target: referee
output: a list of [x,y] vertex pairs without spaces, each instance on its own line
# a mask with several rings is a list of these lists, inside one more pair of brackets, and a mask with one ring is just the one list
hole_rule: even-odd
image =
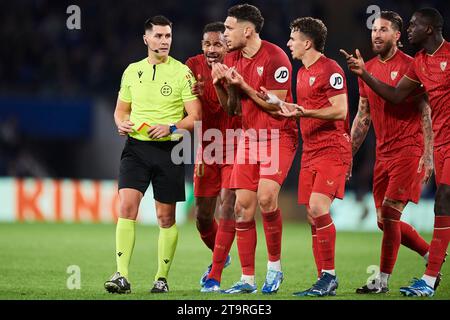
[[169,55],[172,39],[172,23],[163,16],[155,16],[145,21],[145,33],[142,38],[147,47],[148,55],[145,59],[129,65],[123,74],[114,116],[119,135],[128,136],[121,158],[119,180],[120,215],[116,231],[116,251],[117,271],[104,286],[107,291],[113,293],[131,293],[131,287],[128,278],[128,269],[135,241],[135,224],[141,200],[151,181],[152,183],[157,217],[160,228],[158,243],[158,268],[151,293],[163,293],[169,290],[167,282],[168,274],[174,255],[177,243],[178,233],[175,221],[176,201],[185,201],[184,178],[184,164],[175,165],[171,159],[172,148],[177,144],[175,130],[180,129],[192,130],[196,121],[201,119],[201,104],[191,90],[195,80],[189,68]]

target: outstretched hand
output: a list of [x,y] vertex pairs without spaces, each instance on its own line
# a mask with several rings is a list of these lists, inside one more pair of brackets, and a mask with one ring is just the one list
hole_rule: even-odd
[[365,66],[364,61],[360,53],[359,49],[356,49],[355,53],[356,57],[352,54],[347,53],[345,50],[341,49],[340,48],[340,52],[345,56],[349,70],[350,70],[357,75],[360,76],[364,73],[365,69]]

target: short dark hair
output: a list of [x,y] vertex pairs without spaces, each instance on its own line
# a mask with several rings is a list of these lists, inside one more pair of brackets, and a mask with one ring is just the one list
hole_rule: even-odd
[[207,33],[208,32],[219,32],[224,33],[225,31],[225,27],[223,22],[214,22],[206,24],[203,30],[203,34]]
[[255,27],[256,33],[260,33],[262,29],[264,23],[264,19],[259,9],[253,5],[247,4],[240,4],[232,7],[228,9],[228,16],[236,18],[239,21],[247,21],[252,23]]
[[390,21],[394,29],[401,32],[403,29],[403,20],[399,14],[393,11],[381,11],[379,16],[380,18],[385,20]]
[[172,22],[164,16],[160,15],[158,15],[156,16],[151,17],[145,21],[144,27],[144,31],[148,31],[146,30],[152,31],[154,25],[163,26],[168,26],[172,27]]
[[310,17],[301,17],[303,18],[298,18],[291,22],[290,27],[293,32],[297,31],[301,32],[311,39],[313,43],[315,49],[323,53],[325,45],[327,34],[327,28],[323,22],[319,19],[314,18]]
[[442,31],[443,25],[444,25],[444,21],[442,16],[439,11],[434,8],[429,7],[425,7],[415,11],[415,13],[419,13],[426,19],[429,24],[430,25],[440,31]]

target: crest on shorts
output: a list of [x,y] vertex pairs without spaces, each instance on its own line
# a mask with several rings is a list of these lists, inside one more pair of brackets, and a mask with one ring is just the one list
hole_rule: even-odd
[[442,71],[445,71],[447,65],[447,61],[444,61],[440,63],[440,67]]
[[263,76],[262,75],[264,68],[263,66],[259,66],[258,68],[257,66],[257,72],[259,76]]
[[310,77],[309,80],[309,85],[312,86],[314,84],[316,77]]
[[398,73],[398,71],[392,71],[390,75],[391,76],[391,80],[393,80],[397,77]]

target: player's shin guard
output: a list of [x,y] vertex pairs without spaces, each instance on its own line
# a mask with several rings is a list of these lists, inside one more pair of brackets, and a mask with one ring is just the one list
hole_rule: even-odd
[[401,241],[401,229],[400,224],[401,212],[391,207],[387,206],[381,206],[381,215],[383,226],[383,235],[381,253],[380,272],[387,274],[392,274],[393,269],[396,261]]
[[205,229],[199,228],[200,235],[202,240],[208,248],[213,252],[214,248],[215,240],[218,228],[218,224],[214,218],[209,228]]
[[320,278],[321,273],[322,269],[320,261],[319,250],[317,242],[317,236],[316,227],[315,225],[311,225],[312,243],[312,249],[316,266],[318,275],[318,278]]
[[432,277],[437,277],[443,263],[450,238],[450,216],[435,216],[434,231],[432,240],[430,245],[428,265],[425,274]]
[[317,244],[319,253],[321,268],[324,270],[335,270],[335,250],[336,230],[332,219],[329,213],[327,214],[314,218],[314,222],[316,227],[317,240]]
[[213,259],[212,268],[209,274],[208,278],[216,280],[220,283],[221,279],[222,272],[228,255],[235,237],[236,229],[235,220],[224,219],[220,219],[219,222],[218,229],[215,241],[215,245],[213,253]]
[[168,279],[168,274],[172,263],[178,240],[178,232],[176,224],[175,224],[168,228],[160,228],[158,243],[158,270],[155,276],[155,282],[160,278]]
[[116,229],[116,254],[117,270],[123,277],[128,278],[128,269],[131,258],[133,252],[135,241],[135,220],[128,219],[122,218],[118,218]]
[[263,226],[265,234],[267,248],[268,254],[268,260],[273,262],[275,261],[279,261],[281,256],[281,251],[282,229],[282,218],[280,208],[272,212],[263,212],[262,214]]
[[236,222],[236,238],[237,244],[241,265],[243,275],[254,275],[255,269],[255,255],[257,239],[255,220],[248,222]]
[[[401,237],[401,244],[406,247],[416,252],[421,256],[424,256],[429,250],[429,245],[413,227],[404,221],[400,221]],[[383,231],[383,223],[379,221],[377,222],[379,229]]]

